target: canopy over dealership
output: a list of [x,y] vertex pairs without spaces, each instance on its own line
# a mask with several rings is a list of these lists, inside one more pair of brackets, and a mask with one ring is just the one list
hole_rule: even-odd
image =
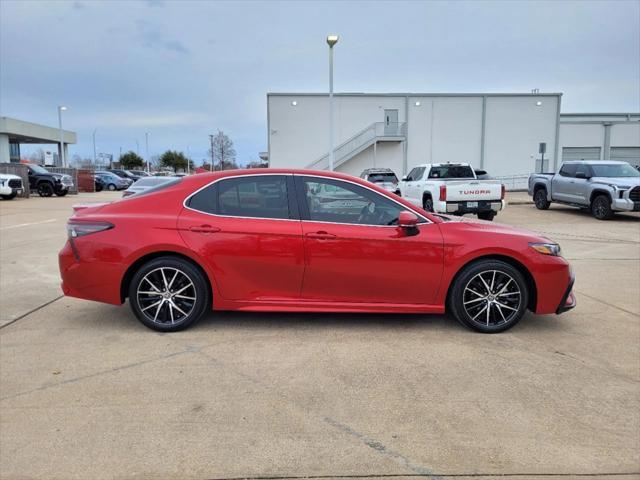
[[[20,162],[20,144],[57,144],[57,159],[62,158],[60,154],[61,144],[61,133],[60,129],[6,117],[0,117],[0,163],[16,163]],[[68,144],[75,144],[77,140],[76,132],[62,130],[62,142],[65,153],[65,157],[68,158]]]
[[[606,114],[561,114],[561,93],[513,93],[441,94],[393,93],[382,94],[334,93],[334,169],[357,176],[366,168],[389,167],[399,174],[405,174],[415,165],[425,163],[466,162],[495,176],[523,175],[535,171],[554,171],[567,159],[621,159],[640,165],[640,113]],[[268,93],[267,100],[269,164],[275,167],[327,169],[329,162],[329,101],[327,93]]]

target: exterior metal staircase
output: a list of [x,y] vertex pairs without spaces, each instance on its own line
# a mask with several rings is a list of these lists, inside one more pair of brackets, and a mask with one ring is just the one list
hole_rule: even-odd
[[[406,137],[406,123],[395,123],[375,122],[357,133],[339,145],[334,148],[334,168],[343,164],[359,153],[365,150],[378,142],[382,142],[386,141],[397,142],[404,141]],[[308,169],[323,170],[328,168],[329,158],[329,153],[326,154],[307,165]]]

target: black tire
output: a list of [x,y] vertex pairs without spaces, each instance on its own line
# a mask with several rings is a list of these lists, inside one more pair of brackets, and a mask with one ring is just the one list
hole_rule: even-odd
[[547,198],[547,192],[545,188],[541,188],[536,190],[534,196],[534,202],[537,209],[542,210],[546,210],[550,207],[550,203]]
[[434,212],[433,205],[433,201],[431,196],[426,196],[424,197],[423,198],[423,209],[426,211],[430,212]]
[[11,200],[17,196],[16,192],[11,194],[7,195],[1,195],[1,198],[5,200]]
[[486,212],[478,212],[477,216],[480,220],[493,221],[494,218],[496,214],[494,211],[490,211]]
[[591,207],[591,212],[594,217],[599,220],[606,220],[610,219],[615,215],[611,208],[611,201],[607,195],[602,194],[597,196],[592,200]]
[[[525,314],[528,304],[529,294],[526,280],[520,271],[508,263],[497,260],[480,260],[465,267],[456,278],[451,288],[448,305],[450,311],[457,320],[464,325],[476,331],[484,333],[498,333],[511,328],[518,323]],[[493,287],[492,293],[488,294],[484,284],[477,278],[480,274],[489,287]],[[492,272],[497,272],[494,278]],[[489,325],[485,324],[486,317]]]
[[68,192],[68,190],[60,190],[55,192],[56,196],[60,197],[64,197]]
[[99,192],[103,190],[103,189],[102,185],[98,184],[99,185],[95,185],[95,192]]
[[37,190],[38,194],[42,197],[51,197],[54,193],[54,188],[52,184],[48,182],[44,181],[46,182],[42,182],[37,185]]
[[[129,286],[129,301],[131,309],[141,323],[154,330],[164,332],[170,332],[182,330],[194,324],[204,315],[210,305],[209,292],[207,281],[199,269],[189,262],[177,257],[163,256],[152,260],[143,265],[134,275]],[[176,271],[180,272],[176,279],[170,280]],[[161,285],[173,287],[167,292]],[[187,296],[196,300],[186,300]],[[155,288],[150,287],[155,284]]]
[[117,189],[116,185],[111,183],[109,185],[108,183],[107,189],[110,191],[116,191]]

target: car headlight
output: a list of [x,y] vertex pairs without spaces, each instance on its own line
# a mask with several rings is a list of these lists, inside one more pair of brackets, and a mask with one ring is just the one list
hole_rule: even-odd
[[554,243],[529,243],[530,247],[540,253],[545,255],[556,256],[561,256],[561,249],[559,245]]

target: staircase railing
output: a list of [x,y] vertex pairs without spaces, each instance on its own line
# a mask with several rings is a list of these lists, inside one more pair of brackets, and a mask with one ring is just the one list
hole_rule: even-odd
[[[384,138],[390,140],[403,138],[406,134],[406,123],[395,123],[375,122],[368,126],[334,148],[334,168],[345,162],[377,141]],[[329,153],[327,153],[309,164],[307,168],[320,170],[328,168]]]

